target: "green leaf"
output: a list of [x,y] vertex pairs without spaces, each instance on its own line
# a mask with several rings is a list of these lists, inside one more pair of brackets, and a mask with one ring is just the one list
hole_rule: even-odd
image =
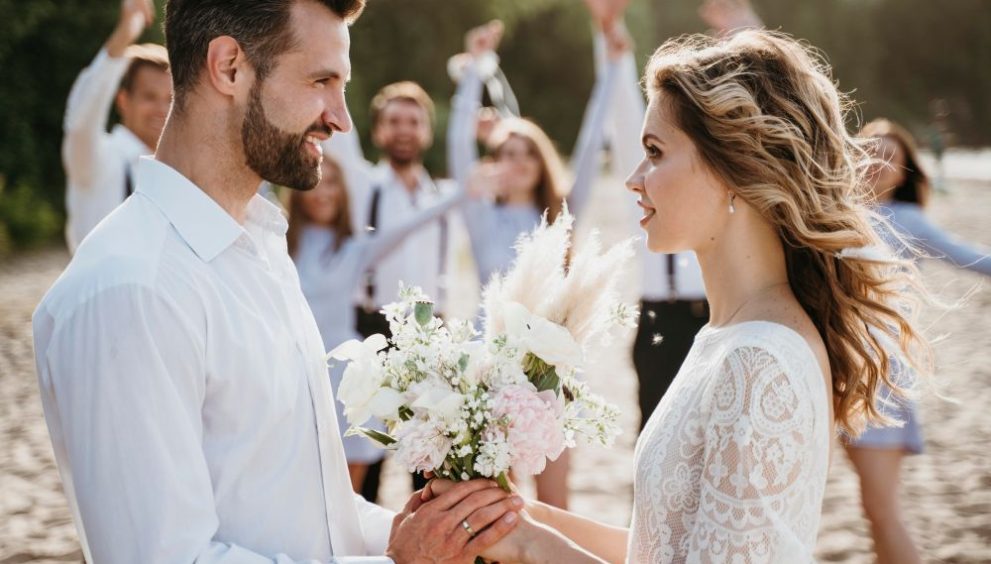
[[387,434],[377,430],[363,427],[353,427],[345,434],[348,435],[361,434],[383,447],[388,448],[397,443],[398,440]]
[[504,472],[499,474],[496,478],[497,483],[503,490],[507,492],[511,492],[511,490],[507,475]]
[[433,317],[433,304],[429,302],[417,302],[414,307],[414,316],[418,324],[422,326],[425,326],[429,324]]
[[399,407],[398,413],[401,420],[405,422],[410,420],[414,415],[412,409],[405,405]]

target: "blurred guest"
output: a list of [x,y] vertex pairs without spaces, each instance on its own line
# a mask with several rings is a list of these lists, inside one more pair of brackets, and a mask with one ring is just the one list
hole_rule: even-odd
[[[492,60],[503,32],[502,23],[495,21],[469,31],[466,36],[467,60],[453,101],[448,143],[449,165],[455,180],[462,185],[469,185],[475,197],[464,206],[463,210],[480,281],[484,284],[494,275],[507,270],[515,259],[517,239],[537,226],[543,213],[552,223],[567,203],[573,213],[580,216],[588,201],[595,176],[603,138],[603,126],[615,84],[617,60],[628,48],[628,42],[615,41],[611,44],[609,62],[593,89],[570,165],[576,179],[569,183],[562,160],[546,133],[534,121],[518,118],[502,118],[485,141],[491,152],[490,161],[478,167],[476,139],[484,73],[494,72],[492,68],[486,69],[486,62]],[[569,459],[566,452],[536,478],[538,499],[558,507],[567,508]]]
[[[62,153],[68,184],[66,195],[67,221],[65,238],[72,253],[89,232],[111,211],[133,192],[133,167],[140,156],[151,154],[156,146],[171,104],[172,88],[167,52],[163,46],[152,44],[132,45],[155,16],[152,0],[125,0],[122,5],[118,24],[94,60],[77,78],[69,95],[64,122]],[[109,133],[105,130],[111,107],[114,102],[121,120]]]
[[[868,123],[860,133],[860,137],[877,139],[873,148],[876,160],[869,177],[876,210],[890,221],[890,228],[882,229],[882,237],[905,258],[914,258],[913,248],[920,250],[926,255],[991,277],[991,251],[977,248],[956,239],[943,231],[926,218],[923,210],[930,196],[930,182],[920,166],[914,139],[905,129],[887,120],[880,119]],[[909,399],[891,397],[890,392],[879,397],[890,396],[877,406],[879,410],[898,424],[891,426],[870,426],[863,434],[846,442],[845,449],[860,479],[862,504],[870,525],[878,562],[882,564],[908,564],[920,562],[920,556],[903,521],[899,501],[900,475],[903,457],[923,452],[923,440],[915,403]],[[896,360],[892,365],[894,381],[910,384],[913,376]]]
[[[374,231],[354,230],[350,211],[350,197],[340,165],[332,158],[325,157],[322,164],[322,176],[319,184],[311,192],[291,191],[288,198],[289,224],[287,235],[288,248],[297,268],[303,293],[312,310],[326,350],[330,351],[347,340],[362,338],[356,331],[355,310],[352,298],[367,269],[400,245],[406,237],[440,217],[463,199],[460,192],[447,196],[435,205],[418,211],[414,216],[392,227]],[[382,461],[384,451],[364,437],[342,435],[348,429],[341,402],[336,402],[337,418],[342,437],[351,480],[356,492],[360,493],[369,465]],[[343,376],[344,362],[331,366],[331,379],[335,395]],[[372,421],[365,426],[376,426]]]
[[[377,165],[366,160],[356,131],[335,135],[324,144],[325,151],[339,163],[352,198],[351,219],[356,231],[391,230],[419,216],[422,211],[435,205],[457,189],[450,181],[433,180],[423,164],[423,155],[433,142],[434,105],[428,94],[414,82],[399,82],[383,87],[371,101],[372,140],[384,157]],[[390,335],[381,307],[397,300],[400,283],[419,287],[434,300],[437,313],[443,315],[445,308],[445,277],[448,243],[448,219],[441,215],[406,238],[372,266],[354,296],[356,331],[364,337],[374,334]],[[377,498],[381,465],[380,461],[369,468],[362,493],[370,502]],[[416,475],[413,489],[421,489],[427,481]]]

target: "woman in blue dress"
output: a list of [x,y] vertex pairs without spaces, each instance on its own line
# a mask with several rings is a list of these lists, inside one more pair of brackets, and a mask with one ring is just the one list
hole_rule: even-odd
[[[991,276],[991,252],[962,241],[941,229],[926,217],[924,210],[930,195],[930,183],[920,165],[914,139],[905,129],[887,120],[875,120],[865,126],[859,136],[878,140],[873,147],[877,161],[870,173],[876,211],[888,220],[891,226],[883,229],[881,235],[902,258],[911,259],[919,255],[941,260],[959,268]],[[857,438],[847,441],[846,450],[860,479],[862,503],[871,528],[878,563],[920,563],[919,554],[902,520],[899,502],[900,471],[904,456],[922,453],[923,442],[916,404],[912,400],[891,398],[888,402],[879,406],[880,411],[900,424],[895,426],[872,426]],[[909,372],[896,377],[903,380],[913,377]],[[893,370],[903,369],[897,361],[892,363]]]

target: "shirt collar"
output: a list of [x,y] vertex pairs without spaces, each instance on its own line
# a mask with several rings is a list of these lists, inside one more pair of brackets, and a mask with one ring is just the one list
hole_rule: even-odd
[[[136,167],[136,191],[147,197],[160,209],[182,238],[203,261],[209,262],[247,233],[245,229],[225,210],[197,186],[173,168],[151,157],[142,157]],[[278,208],[260,196],[256,194],[248,203],[246,222],[284,237],[287,227],[287,222]]]
[[[378,163],[379,174],[384,186],[401,188],[405,191],[405,186],[396,174],[394,169],[385,159]],[[431,192],[436,190],[432,179],[423,166],[420,166],[417,176],[417,183],[416,192]]]

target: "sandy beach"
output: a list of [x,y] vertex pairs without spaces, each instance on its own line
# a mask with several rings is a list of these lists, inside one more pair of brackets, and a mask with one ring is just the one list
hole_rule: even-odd
[[[928,335],[943,338],[935,346],[937,365],[933,382],[946,400],[929,391],[920,399],[927,451],[906,461],[903,504],[909,526],[927,562],[991,562],[991,285],[978,276],[931,261],[922,266],[927,284],[943,301],[953,302],[969,294],[965,302],[954,310],[925,312]],[[80,562],[82,557],[55,465],[39,398],[32,351],[30,319],[35,306],[69,260],[65,250],[49,249],[10,259],[0,265],[0,479],[0,564],[31,562]],[[635,399],[636,379],[629,358],[629,339],[617,343],[595,359],[587,375],[592,386],[622,408],[624,433],[612,449],[580,448],[573,454],[571,485],[574,510],[620,526],[628,523],[632,494],[632,455],[638,417]],[[817,555],[822,562],[871,562],[871,542],[858,500],[859,484],[841,449],[835,449],[821,524]],[[939,224],[969,240],[991,247],[991,161],[985,156],[960,162],[956,176],[952,159],[948,166],[949,192],[936,194],[930,213]],[[600,227],[607,242],[617,240],[631,233],[621,198],[628,198],[617,179],[607,178],[598,185],[585,224]],[[382,494],[385,506],[399,508],[408,494],[409,479],[393,465],[388,470]],[[469,280],[454,287],[455,312],[470,312],[474,298]],[[631,275],[630,298],[637,297],[639,276]]]

